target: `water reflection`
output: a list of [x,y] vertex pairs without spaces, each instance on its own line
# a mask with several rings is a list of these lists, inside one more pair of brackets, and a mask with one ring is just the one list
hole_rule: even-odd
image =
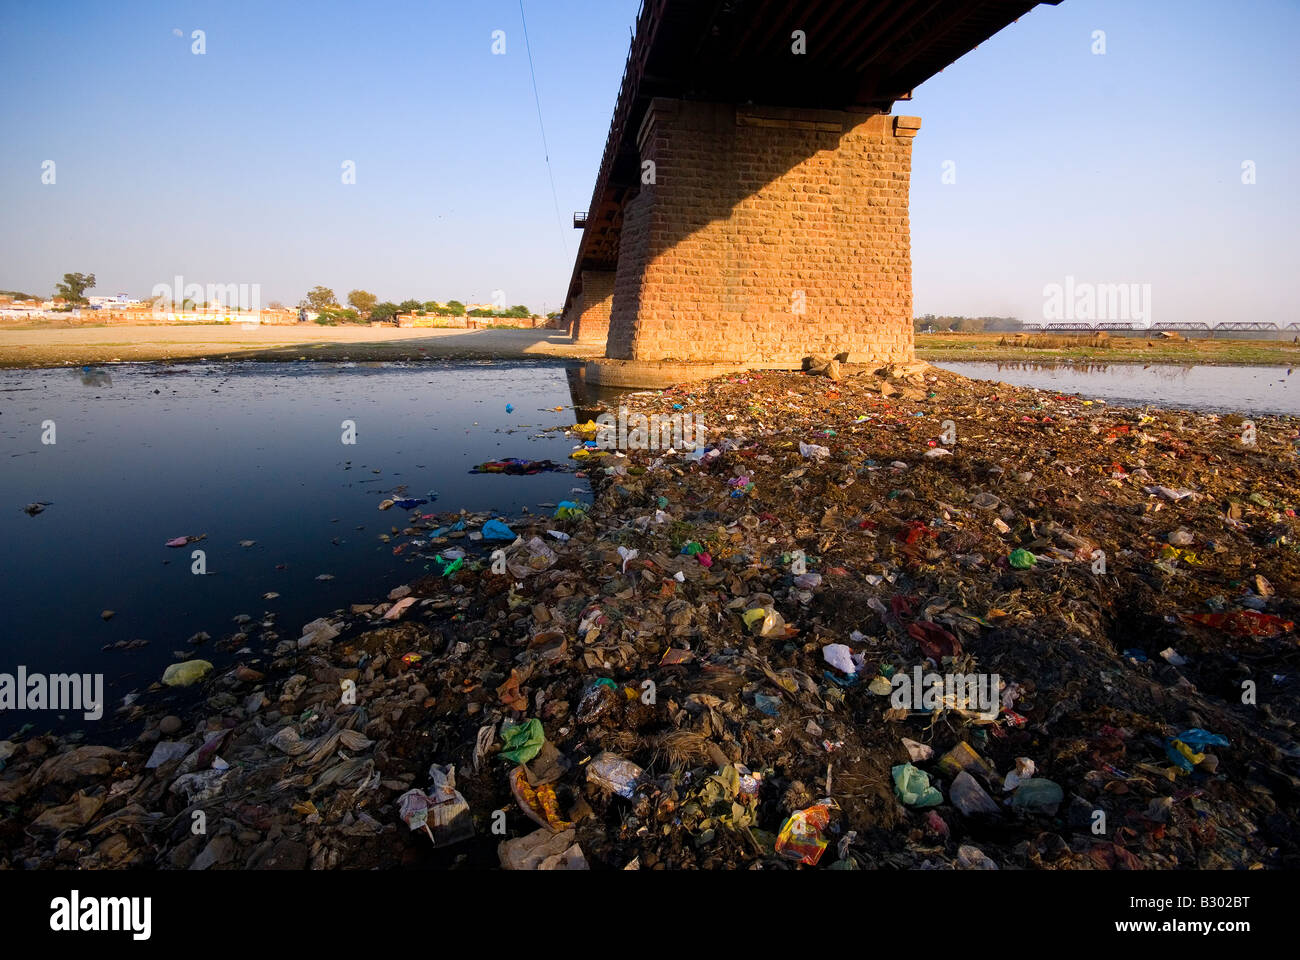
[[[437,571],[431,563],[392,536],[403,525],[399,509],[380,512],[383,499],[424,498],[419,513],[495,512],[507,518],[552,511],[559,500],[590,498],[589,488],[568,457],[575,441],[546,428],[571,423],[571,385],[562,366],[537,364],[199,364],[179,369],[139,365],[0,372],[0,541],[6,549],[4,626],[0,628],[0,674],[24,665],[34,671],[103,673],[110,701],[156,680],[178,650],[222,664],[236,615],[275,620],[275,630],[296,638],[303,624],[349,603],[381,599],[395,586]],[[508,458],[550,459],[566,469],[529,476],[472,473],[475,465]],[[206,534],[204,575],[196,575],[189,550],[169,550],[164,544],[178,536]],[[0,716],[0,740],[25,720],[7,712]],[[47,420],[57,425],[57,443],[43,443]],[[58,724],[55,717],[29,718],[43,727]],[[355,424],[355,444],[347,441],[346,420]]]
[[954,361],[935,365],[969,377],[1067,393],[1076,393],[1121,404],[1149,404],[1190,409],[1300,415],[1300,390],[1290,368],[1275,366],[1230,366],[1088,362],[1071,364],[1011,361]]
[[101,367],[83,366],[76,372],[82,386],[95,387],[111,387],[113,381],[109,371]]

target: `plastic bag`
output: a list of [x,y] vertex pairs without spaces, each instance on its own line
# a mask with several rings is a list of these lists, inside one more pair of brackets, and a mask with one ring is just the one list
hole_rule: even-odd
[[903,803],[908,806],[921,808],[939,805],[943,802],[942,793],[930,783],[928,774],[909,763],[894,766],[891,770],[896,794]]
[[188,687],[199,680],[213,669],[213,664],[205,660],[190,660],[172,664],[166,668],[161,680],[164,685],[175,687]]

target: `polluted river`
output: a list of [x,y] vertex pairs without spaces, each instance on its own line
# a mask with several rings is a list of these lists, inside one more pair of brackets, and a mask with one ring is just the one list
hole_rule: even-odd
[[[975,364],[737,375],[662,391],[597,395],[572,365],[427,363],[139,365],[0,372],[1,534],[8,549],[0,690],[0,855],[6,866],[176,869],[438,867],[533,869],[801,868],[1070,869],[1300,866],[1296,819],[1300,669],[1295,627],[1300,576],[1300,412],[1285,368],[1208,372],[1030,369]],[[101,702],[70,704],[55,675],[101,678]],[[187,826],[198,811],[215,827],[197,836]]]

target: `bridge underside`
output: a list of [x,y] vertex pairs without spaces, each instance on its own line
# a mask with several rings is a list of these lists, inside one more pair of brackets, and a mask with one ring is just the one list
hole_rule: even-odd
[[565,321],[577,342],[606,345],[606,361],[592,364],[588,374],[600,382],[651,386],[743,367],[797,367],[805,357],[847,354],[850,362],[897,362],[913,358],[909,199],[912,142],[921,121],[889,112],[896,99],[1037,4],[1026,0],[644,0],[564,310]]

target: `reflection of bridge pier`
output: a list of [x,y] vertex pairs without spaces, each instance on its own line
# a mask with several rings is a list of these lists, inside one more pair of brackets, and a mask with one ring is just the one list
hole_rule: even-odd
[[616,407],[622,392],[619,388],[598,383],[587,376],[588,368],[582,364],[570,364],[565,369],[571,400],[574,410],[575,422],[580,423],[595,419],[598,415],[608,409]]
[[1037,5],[1033,0],[760,0],[745,4],[708,0],[644,0],[590,208],[574,222],[584,230],[564,308],[565,325],[578,342],[606,344],[605,360],[589,364],[590,377],[601,382],[650,386],[749,367],[798,367],[805,356],[848,353],[850,362],[894,362],[913,358],[909,203],[911,144],[921,121],[889,112],[895,100],[909,99],[911,89]]

